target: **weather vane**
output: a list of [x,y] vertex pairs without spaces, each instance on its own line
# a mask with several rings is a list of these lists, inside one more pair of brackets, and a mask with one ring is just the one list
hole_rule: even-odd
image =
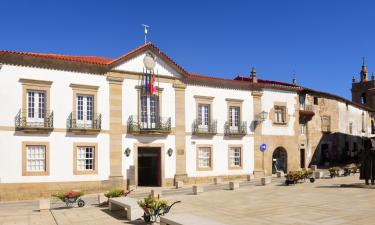
[[144,28],[144,42],[146,45],[147,41],[148,28],[151,27],[145,24],[142,24],[142,25]]

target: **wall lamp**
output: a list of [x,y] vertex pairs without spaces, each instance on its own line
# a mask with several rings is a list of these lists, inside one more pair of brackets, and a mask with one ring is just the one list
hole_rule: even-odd
[[127,147],[124,152],[124,153],[128,158],[130,156],[131,150],[129,147]]
[[173,149],[171,148],[170,147],[167,151],[168,156],[171,157],[173,153]]
[[268,112],[267,112],[263,110],[263,111],[256,115],[254,122],[255,122],[254,124],[254,128],[259,124],[265,121],[268,117]]

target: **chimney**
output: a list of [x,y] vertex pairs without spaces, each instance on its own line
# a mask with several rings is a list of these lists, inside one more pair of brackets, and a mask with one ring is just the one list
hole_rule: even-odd
[[250,78],[252,82],[253,83],[257,83],[256,71],[255,67],[252,67]]

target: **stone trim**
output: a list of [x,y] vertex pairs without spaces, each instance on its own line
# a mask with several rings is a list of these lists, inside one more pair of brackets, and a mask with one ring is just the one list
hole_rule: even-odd
[[[50,167],[49,165],[50,161],[49,157],[50,155],[49,142],[28,142],[24,141],[26,142],[22,142],[22,176],[49,176],[50,172]],[[28,171],[27,170],[27,146],[45,146],[45,171],[36,172]]]
[[[228,145],[228,170],[236,170],[243,169],[243,146],[242,144],[238,144],[236,145]],[[239,147],[240,149],[240,166],[230,166],[230,149],[233,147]]]
[[241,103],[245,100],[241,99],[237,99],[227,98],[225,100],[228,102],[237,103]]
[[[213,169],[213,145],[203,144],[200,144],[196,145],[196,170],[199,171],[212,171]],[[206,168],[199,167],[199,148],[201,148],[202,147],[206,147],[210,148],[210,167]]]
[[[286,102],[274,102],[274,106],[271,109],[269,113],[269,118],[272,122],[273,126],[276,126],[287,127],[289,123],[290,117],[288,113],[288,109],[287,104]],[[277,122],[275,119],[275,111],[276,107],[279,107],[285,110],[284,113],[284,122]]]
[[[96,143],[77,142],[76,142],[74,142],[73,145],[73,175],[83,175],[94,174],[98,174],[98,144]],[[94,170],[90,171],[81,171],[77,169],[77,153],[78,147],[94,147]]]
[[122,120],[122,107],[123,109],[122,101],[123,103],[122,89],[123,77],[119,75],[121,74],[109,72],[107,75],[107,80],[109,84],[109,127],[109,154],[110,164],[109,162],[110,170],[110,174],[109,178],[113,183],[113,185],[119,185],[123,183],[122,166],[123,161],[122,130],[123,125]]
[[99,86],[87,85],[79,84],[75,84],[71,83],[70,86],[73,89],[81,89],[88,90],[86,89],[94,90],[98,90],[99,88]]
[[210,96],[206,96],[194,95],[194,98],[197,99],[202,100],[200,101],[205,101],[206,100],[212,102],[215,97]]
[[[160,148],[161,153],[160,151],[161,160],[160,164],[161,174],[161,185],[163,188],[166,184],[165,171],[165,146],[163,143],[157,144],[159,143],[146,144],[138,143],[134,143],[133,148],[133,155],[134,175],[134,184],[137,188],[138,186],[138,149],[141,147],[153,147]],[[131,180],[129,183],[133,183]]]
[[[137,116],[138,121],[140,121],[141,111],[141,98],[142,86],[137,86],[139,85],[135,86],[135,87],[137,91],[137,106],[138,112],[136,116]],[[162,114],[162,99],[163,88],[157,88],[157,91],[155,95],[158,96],[158,115],[161,116]]]
[[80,95],[93,96],[94,104],[93,114],[99,113],[98,112],[97,108],[98,102],[97,92],[99,87],[98,86],[80,85],[74,84],[70,84],[71,89],[72,87],[73,93],[73,99],[72,112],[77,111],[77,96]]
[[186,137],[186,132],[185,127],[186,129],[185,112],[185,94],[186,84],[179,82],[175,82],[173,85],[175,92],[175,132],[173,132],[173,127],[171,134],[175,134],[175,140],[176,162],[176,167],[175,182],[179,179],[183,179],[187,177],[186,168],[186,153],[185,149]]
[[22,83],[22,91],[23,89],[22,96],[22,108],[21,110],[22,116],[26,116],[27,108],[27,92],[30,90],[38,91],[42,91],[45,92],[45,101],[46,107],[45,105],[46,112],[50,112],[50,101],[51,97],[50,93],[50,89],[53,82],[51,81],[36,80],[28,79],[22,79],[22,78],[18,81]]
[[243,108],[242,106],[243,100],[237,101],[239,100],[234,100],[234,102],[232,98],[231,100],[226,99],[227,103],[227,121],[230,122],[230,108],[233,107],[239,107],[239,126],[241,126],[242,119],[243,115]]
[[198,96],[194,96],[196,103],[196,120],[198,120],[199,116],[199,105],[201,104],[205,105],[209,105],[209,125],[213,120],[213,104],[212,104],[214,97]]

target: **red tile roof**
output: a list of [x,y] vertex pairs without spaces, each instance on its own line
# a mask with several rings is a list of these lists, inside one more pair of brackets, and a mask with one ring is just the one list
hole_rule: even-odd
[[[291,84],[291,83],[282,82],[278,81],[268,80],[261,79],[257,79],[257,82],[263,84],[267,84],[278,85],[292,87],[299,87],[299,86]],[[234,80],[241,81],[245,81],[252,82],[252,80],[249,76],[245,77],[247,76],[238,76],[234,78]]]
[[104,57],[92,56],[81,56],[67,55],[57,54],[41,53],[23,52],[19,52],[4,50],[0,50],[0,54],[3,53],[8,53],[12,54],[37,57],[53,59],[58,59],[62,60],[79,62],[83,63],[96,64],[104,65],[112,61],[112,59]]

